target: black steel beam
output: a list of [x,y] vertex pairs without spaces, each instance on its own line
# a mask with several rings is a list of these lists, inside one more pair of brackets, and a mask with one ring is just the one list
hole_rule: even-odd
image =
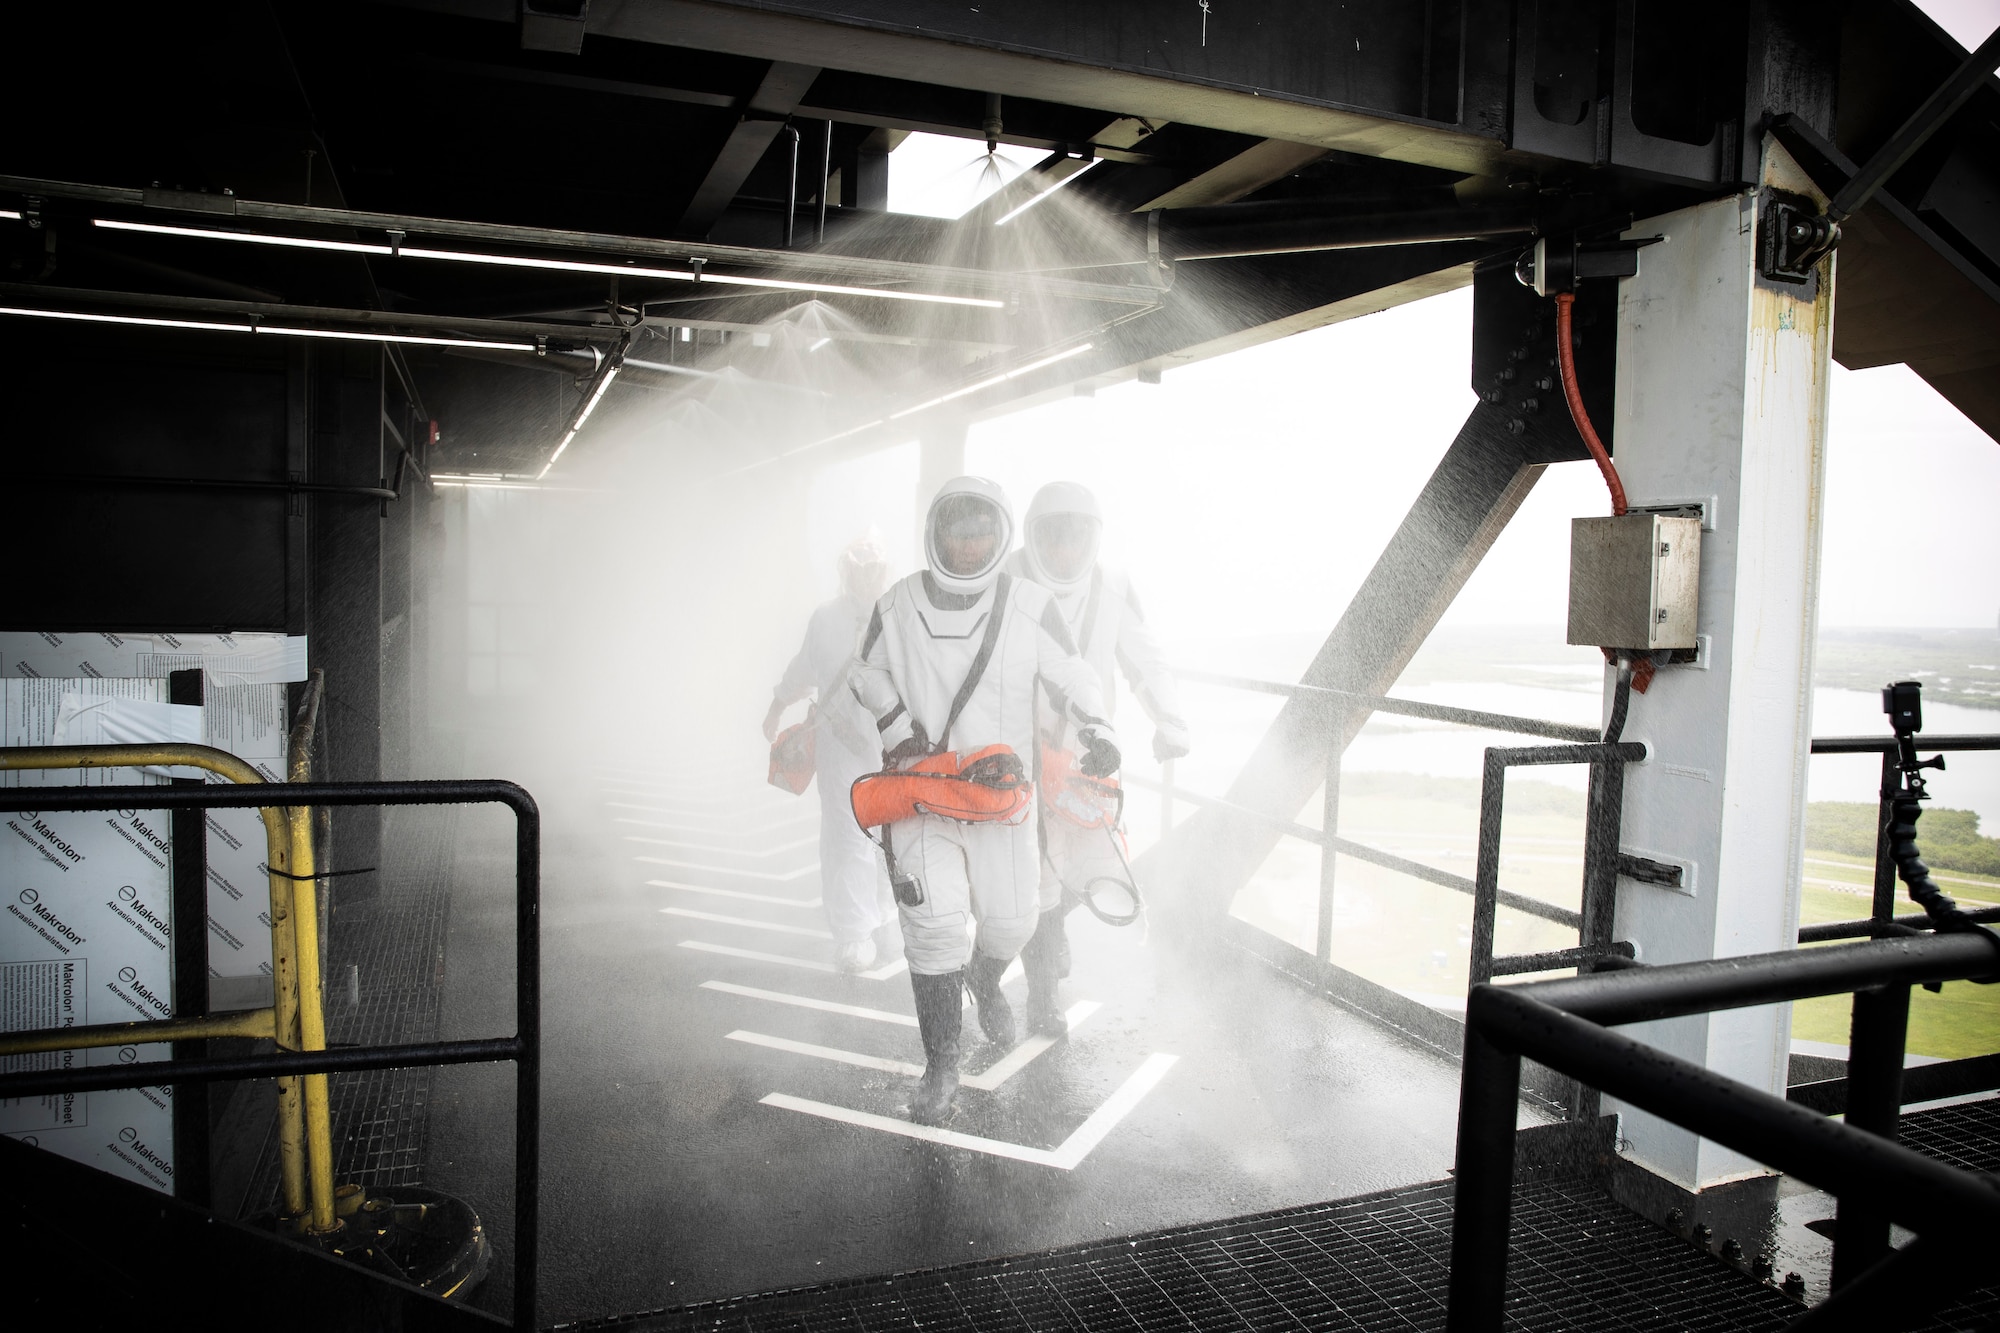
[[774,62],[747,101],[742,119],[732,128],[673,230],[690,236],[703,237],[730,204],[777,137],[785,119],[792,114],[821,71],[817,65]]

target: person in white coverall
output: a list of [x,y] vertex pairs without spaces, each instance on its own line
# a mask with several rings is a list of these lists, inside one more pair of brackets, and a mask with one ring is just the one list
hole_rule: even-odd
[[[1120,763],[1115,738],[1104,716],[1096,675],[1078,655],[1065,623],[1046,589],[1001,573],[1012,534],[1011,515],[1002,489],[984,478],[961,477],[943,487],[927,513],[924,540],[928,568],[898,582],[876,603],[852,676],[855,695],[875,718],[887,767],[898,767],[946,750],[967,753],[997,743],[1011,747],[1025,767],[1032,753],[1037,690],[1059,694],[1085,754],[1080,765],[1095,776],[1110,775]],[[1040,860],[1033,804],[1020,824],[968,823],[923,813],[884,828],[926,1059],[925,1072],[911,1104],[912,1119],[935,1125],[948,1115],[957,1090],[963,988],[972,994],[987,1039],[1010,1048],[1015,1038],[1013,1016],[998,979],[1034,933],[1040,920]],[[969,692],[964,691],[992,628],[990,655]]]
[[[1092,669],[1109,717],[1116,715],[1115,663],[1154,726],[1153,752],[1161,763],[1189,753],[1188,729],[1179,709],[1177,685],[1127,576],[1098,563],[1102,516],[1094,494],[1074,482],[1053,482],[1041,488],[1031,502],[1023,524],[1024,544],[1006,562],[1007,571],[1048,589],[1078,651]],[[1065,889],[1074,900],[1100,876],[1123,882],[1129,872],[1105,828],[1081,826],[1045,809],[1042,824],[1041,923],[1021,955],[1028,988],[1027,1021],[1031,1030],[1055,1036],[1067,1031],[1057,994],[1058,978],[1068,974]],[[1058,711],[1045,707],[1038,723],[1044,741],[1053,749],[1074,750],[1071,722]]]
[[850,543],[838,558],[842,594],[813,611],[801,646],[777,686],[763,728],[767,740],[775,739],[783,711],[790,705],[817,693],[815,775],[821,807],[819,842],[822,905],[835,942],[834,965],[843,972],[857,972],[897,952],[900,940],[880,854],[855,822],[849,802],[850,785],[857,777],[880,767],[873,720],[857,702],[849,688],[849,674],[861,632],[888,580],[888,563],[879,543],[869,536]]

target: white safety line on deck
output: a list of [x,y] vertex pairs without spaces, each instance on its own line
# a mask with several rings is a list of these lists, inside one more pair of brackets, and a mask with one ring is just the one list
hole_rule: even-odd
[[917,1019],[912,1016],[860,1006],[851,1005],[713,980],[702,982],[701,988],[777,1003],[909,1027],[917,1027]]
[[728,848],[703,848],[699,845],[686,843],[678,839],[641,835],[619,835],[625,841],[657,846],[709,850],[725,856],[756,858],[766,857],[816,844],[816,838],[793,843],[786,846],[763,851],[745,851]]
[[821,897],[805,899],[790,898],[660,880],[647,880],[645,885],[781,906],[806,909],[815,909],[824,905]]
[[800,1098],[776,1092],[759,1099],[763,1104],[906,1137],[1063,1170],[1073,1170],[1162,1079],[1177,1059],[1174,1055],[1154,1053],[1094,1112],[1054,1150],[1040,1149]]
[[739,1029],[725,1034],[727,1039],[888,1073],[917,1077],[923,1074],[923,1067],[899,1060],[868,1055]]
[[743,878],[782,883],[788,883],[816,873],[820,869],[816,862],[800,869],[782,873],[754,871],[648,856],[637,856],[636,861],[698,871],[708,871]]
[[[817,814],[785,815],[761,828],[745,830],[734,830],[716,827],[713,822],[694,824],[663,824],[658,826],[714,836],[751,837],[764,836],[793,825],[802,826],[817,823]],[[605,801],[606,808],[630,810],[656,814],[684,814],[688,813],[660,806],[616,801]],[[706,819],[698,813],[691,816],[698,819]]]
[[788,925],[676,907],[658,909],[661,914],[701,920],[759,930],[831,940],[831,932],[815,927]]
[[685,796],[663,790],[632,786],[601,786],[598,794],[608,802],[615,799],[641,799],[655,802],[663,812],[711,820],[736,822],[796,818],[806,812],[784,805],[772,804],[750,809],[741,798],[726,796],[703,797]]
[[[694,850],[714,852],[723,854],[762,858],[816,845],[818,840],[816,836],[780,844],[760,850],[750,850],[705,843],[691,842],[679,839],[653,838],[635,839]],[[660,829],[678,829],[684,827],[646,820],[615,816],[611,822]]]
[[[918,1077],[923,1074],[923,1066],[740,1029],[726,1034],[727,1039],[855,1066]],[[960,1086],[980,1091],[993,1091],[1054,1045],[1057,1038],[1037,1033],[1020,1042],[986,1070],[961,1076]],[[1076,1028],[1101,1006],[1096,1002],[1085,1000],[1072,1006],[1067,1015],[1070,1028]],[[810,1007],[842,1008],[815,1004]],[[789,1002],[797,997],[784,997]]]
[[[751,960],[789,966],[826,973],[834,973],[838,970],[830,963],[788,955],[770,953],[694,940],[680,940],[679,947]],[[884,964],[852,975],[881,982],[907,969],[907,959],[897,957]]]

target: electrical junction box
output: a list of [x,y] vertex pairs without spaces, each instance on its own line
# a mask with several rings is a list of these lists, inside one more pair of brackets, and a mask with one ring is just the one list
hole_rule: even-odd
[[1630,512],[1622,516],[1572,519],[1568,643],[1638,651],[1697,648],[1696,629],[1701,521],[1698,517]]

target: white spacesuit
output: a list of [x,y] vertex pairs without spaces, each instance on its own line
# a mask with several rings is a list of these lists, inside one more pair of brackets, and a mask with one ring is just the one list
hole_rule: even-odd
[[[875,718],[886,760],[893,766],[949,749],[963,753],[998,743],[1010,746],[1025,765],[1032,754],[1037,693],[1057,696],[1085,751],[1083,767],[1102,776],[1116,770],[1119,756],[1101,704],[1096,676],[1077,654],[1064,621],[1046,590],[1000,572],[1013,527],[1004,493],[991,481],[965,476],[945,485],[931,506],[924,526],[928,569],[898,582],[877,603],[852,675],[855,695]],[[1015,1025],[998,977],[1036,931],[1040,915],[1040,860],[1033,806],[1022,823],[963,823],[925,813],[884,828],[897,897],[927,1063],[912,1109],[913,1118],[935,1124],[947,1114],[956,1091],[962,985],[972,993],[988,1040],[1012,1046]],[[988,643],[991,651],[969,693],[963,688]],[[977,941],[968,944],[967,921],[977,922]]]
[[[1102,524],[1099,506],[1091,491],[1073,482],[1056,482],[1042,487],[1031,501],[1024,524],[1024,545],[1006,562],[1008,571],[1048,589],[1079,651],[1097,678],[1108,717],[1116,704],[1115,663],[1155,727],[1153,754],[1162,762],[1188,754],[1188,731],[1179,709],[1176,683],[1127,577],[1097,562]],[[1021,956],[1028,984],[1028,1025],[1035,1031],[1059,1036],[1067,1027],[1056,995],[1058,978],[1068,972],[1067,942],[1063,931],[1065,888],[1074,898],[1100,877],[1123,882],[1129,873],[1105,828],[1084,826],[1046,810],[1042,823],[1044,856],[1041,889],[1042,923]],[[1074,749],[1069,721],[1057,711],[1045,709],[1039,722],[1045,744],[1056,750]]]
[[763,726],[767,740],[775,737],[784,708],[817,693],[815,774],[821,806],[820,841],[821,895],[829,928],[835,940],[835,967],[850,972],[868,968],[880,954],[893,954],[901,942],[879,852],[851,816],[849,787],[860,774],[876,770],[880,762],[873,721],[849,690],[849,675],[860,635],[887,581],[888,565],[878,542],[869,537],[850,542],[838,560],[842,594],[813,611],[801,646],[777,686]]

